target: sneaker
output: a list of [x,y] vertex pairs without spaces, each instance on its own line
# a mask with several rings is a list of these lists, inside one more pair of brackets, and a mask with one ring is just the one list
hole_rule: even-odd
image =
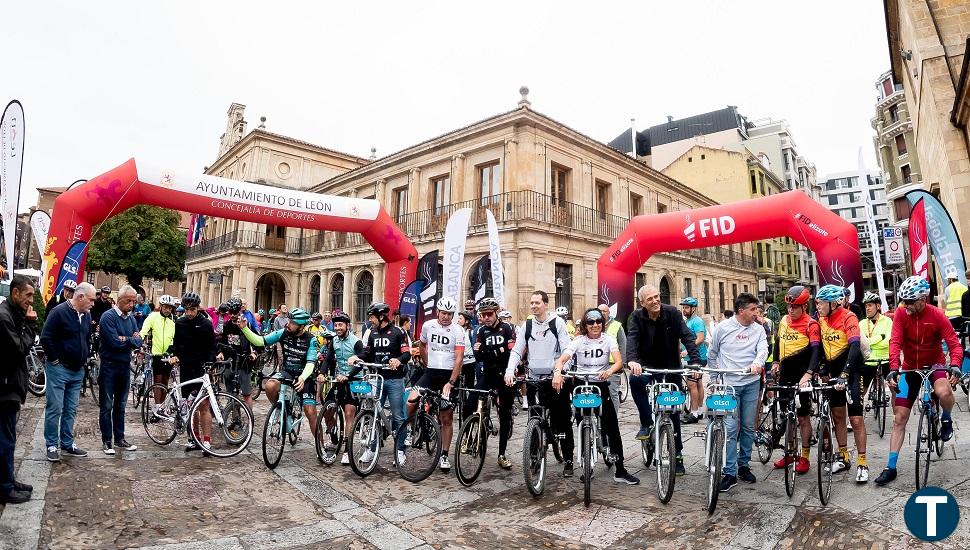
[[563,477],[568,478],[573,477],[574,471],[574,466],[572,460],[564,460]]
[[110,455],[108,456],[114,455],[116,454],[114,449],[110,443],[106,442],[104,443],[103,444],[102,449],[105,455]]
[[696,416],[690,411],[686,411],[681,417],[681,424],[696,424],[699,420],[698,416]]
[[878,486],[883,486],[895,480],[897,476],[897,470],[894,468],[885,468],[876,479],[875,482]]
[[511,469],[512,465],[511,461],[504,455],[500,455],[498,458],[497,463],[499,467],[507,470]]
[[333,452],[336,448],[336,447],[333,442],[328,441],[323,444],[324,451],[325,450],[329,452]]
[[370,463],[375,459],[376,455],[374,451],[370,449],[366,449],[360,457],[360,463]]
[[686,472],[682,455],[681,456],[676,457],[675,476],[685,476]]
[[628,471],[618,469],[614,474],[613,478],[614,482],[619,483],[624,483],[630,485],[636,485],[640,483],[640,479],[632,475]]
[[946,442],[953,438],[953,427],[952,420],[941,420],[940,425],[940,432],[939,436],[942,441]]
[[204,440],[202,444],[202,447],[204,454],[208,454],[208,451],[211,450],[211,442],[209,441]]
[[60,462],[60,455],[57,448],[52,446],[47,448],[47,460],[51,462]]
[[722,478],[721,482],[719,486],[719,492],[726,492],[732,488],[737,485],[737,477],[733,475],[725,474]]
[[0,494],[0,503],[5,504],[19,504],[28,502],[30,499],[30,492],[20,491],[14,489],[4,494]]
[[15,481],[14,482],[13,487],[15,491],[27,492],[28,493],[32,492],[33,488],[31,485]]
[[737,478],[742,481],[746,483],[752,484],[757,482],[757,478],[751,471],[749,467],[745,466],[740,466],[738,470]]
[[832,473],[835,474],[848,470],[851,466],[851,462],[845,458],[840,455],[834,462],[832,466]]
[[62,448],[61,451],[65,454],[69,456],[78,457],[85,457],[89,454],[84,450],[79,448],[75,445],[71,445],[73,446],[69,448]]
[[450,472],[451,466],[447,455],[441,455],[439,462],[439,468],[444,472]]
[[790,464],[795,461],[794,457],[786,456],[782,456],[779,460],[775,461],[773,465],[774,469],[784,469]]
[[857,469],[856,482],[862,484],[869,482],[869,471],[867,466],[860,465]]
[[810,469],[810,463],[809,459],[804,457],[800,456],[797,461],[796,465],[795,470],[797,474],[806,474]]
[[124,450],[129,451],[133,451],[137,450],[137,445],[129,443],[126,439],[122,439],[120,442],[116,442],[115,446]]
[[398,465],[404,465],[406,461],[406,455],[404,451],[400,450],[399,449],[396,453]]
[[344,452],[341,458],[341,465],[349,465],[350,463],[349,456],[347,452]]
[[190,439],[185,445],[184,450],[185,452],[196,451],[194,450],[199,450],[200,448],[195,442],[195,441]]
[[651,428],[647,427],[641,427],[636,436],[636,440],[646,440],[650,438]]

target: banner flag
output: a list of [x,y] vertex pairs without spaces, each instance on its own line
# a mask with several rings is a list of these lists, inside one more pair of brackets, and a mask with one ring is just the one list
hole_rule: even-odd
[[82,256],[85,249],[86,241],[78,240],[68,250],[61,266],[54,292],[54,295],[60,295],[63,289],[64,282],[69,279],[78,282],[78,275]]
[[460,302],[461,298],[462,276],[464,255],[466,240],[470,218],[472,212],[472,208],[464,208],[456,211],[450,218],[447,224],[444,241],[443,288],[443,297],[449,297]]
[[190,218],[189,228],[186,234],[186,246],[189,247],[194,244],[194,237],[195,227],[197,219],[198,214],[192,214]]
[[422,281],[423,284],[418,294],[420,305],[418,318],[414,325],[415,334],[419,334],[421,325],[428,319],[433,318],[435,306],[438,296],[438,287],[439,251],[436,249],[426,253],[419,262],[417,270],[417,280]]
[[424,281],[420,280],[415,280],[406,287],[402,295],[398,310],[402,318],[406,317],[412,320],[412,331],[416,325],[418,318],[418,313],[419,309],[418,304],[419,296],[424,285]]
[[0,213],[2,219],[7,266],[6,278],[12,279],[16,263],[14,254],[23,162],[24,141],[25,137],[23,108],[19,101],[13,100],[6,107],[0,120]]
[[922,190],[916,190],[906,193],[907,198],[913,205],[922,198],[924,207],[926,236],[932,253],[942,276],[941,280],[945,281],[950,276],[956,276],[962,284],[967,285],[966,270],[966,263],[961,242],[949,213],[940,201],[930,193]]
[[923,201],[920,198],[913,207],[909,219],[909,224],[908,235],[910,246],[910,252],[913,274],[922,278],[928,280],[929,244],[926,235],[926,221]]
[[472,272],[472,288],[474,292],[474,299],[476,303],[487,295],[487,291],[491,276],[491,260],[489,255],[484,255],[476,262]]
[[489,241],[489,250],[492,284],[494,297],[504,310],[507,306],[504,285],[504,271],[501,257],[499,236],[496,222],[493,213],[486,209]]
[[[47,237],[49,232],[51,218],[45,211],[39,210],[35,210],[31,215],[29,219],[29,224],[35,243],[42,258],[46,250]],[[41,267],[41,276],[40,281],[43,281],[46,276],[46,258],[44,258]]]

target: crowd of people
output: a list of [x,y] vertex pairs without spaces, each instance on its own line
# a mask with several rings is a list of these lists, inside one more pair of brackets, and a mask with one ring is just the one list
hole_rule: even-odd
[[[838,378],[849,388],[849,395],[834,393],[831,402],[839,451],[834,472],[849,470],[852,465],[847,439],[850,426],[855,442],[857,483],[870,480],[862,400],[874,380],[884,377],[893,392],[894,423],[888,462],[875,482],[882,485],[893,481],[909,415],[922,381],[912,370],[930,365],[943,365],[930,378],[941,407],[941,439],[952,438],[953,385],[958,382],[964,352],[958,333],[970,294],[949,284],[943,309],[928,303],[929,282],[911,276],[898,288],[898,308],[882,313],[882,296],[867,291],[862,301],[866,311],[853,311],[845,289],[826,284],[813,297],[808,287],[794,286],[785,295],[787,312],[776,325],[765,318],[764,305],[749,292],[736,296],[731,312],[710,331],[699,316],[697,299],[686,296],[677,307],[662,303],[658,288],[646,284],[637,292],[638,306],[624,327],[605,304],[588,308],[572,321],[565,307],[551,311],[549,294],[537,289],[529,299],[530,315],[519,323],[493,298],[466,301],[462,310],[451,296],[436,301],[437,314],[413,335],[411,321],[380,301],[368,306],[359,337],[349,316],[340,310],[312,314],[299,307],[251,311],[239,296],[207,309],[193,291],[179,298],[164,295],[154,309],[130,286],[122,286],[112,299],[111,289],[70,282],[50,303],[40,337],[46,359],[46,396],[44,434],[48,460],[87,456],[73,439],[79,392],[89,354],[99,354],[99,424],[104,455],[137,448],[126,439],[124,411],[129,389],[132,352],[141,349],[151,360],[154,382],[166,385],[176,364],[183,381],[201,376],[205,363],[229,358],[241,374],[239,392],[250,409],[253,405],[249,374],[261,349],[278,347],[279,375],[291,379],[312,426],[323,398],[335,398],[350,425],[360,403],[347,386],[366,362],[380,365],[384,394],[396,431],[415,410],[418,388],[432,389],[449,399],[457,386],[496,391],[499,423],[497,466],[512,469],[508,456],[517,383],[524,375],[537,381],[537,391],[525,399],[538,400],[548,408],[553,431],[562,435],[563,476],[573,476],[573,412],[569,396],[578,376],[591,378],[602,394],[601,423],[614,459],[613,480],[619,483],[640,483],[625,467],[618,417],[617,376],[628,368],[631,393],[639,414],[638,440],[650,438],[653,421],[650,387],[660,382],[672,383],[689,396],[690,409],[673,415],[677,475],[685,474],[681,426],[702,420],[705,387],[700,372],[681,377],[684,364],[726,371],[724,382],[734,388],[739,410],[727,419],[727,453],[720,489],[728,492],[738,481],[757,482],[749,466],[759,417],[767,378],[788,386]],[[37,334],[31,280],[18,276],[12,280],[10,299],[0,305],[0,352],[13,359],[0,374],[0,501],[13,504],[29,499],[31,486],[15,481],[13,467],[16,415],[26,396],[26,358]],[[802,446],[799,457],[783,457],[773,466],[784,469],[793,459],[800,474],[810,470],[811,403],[804,399],[797,410]],[[438,468],[449,471],[453,421],[451,408],[440,411],[444,444]],[[280,380],[269,378],[263,386],[271,402],[278,400]],[[327,379],[334,382],[329,396],[319,395],[318,386]],[[397,438],[397,461],[404,461],[404,438]],[[211,434],[201,433],[201,451],[207,450]],[[182,387],[184,397],[194,389]]]

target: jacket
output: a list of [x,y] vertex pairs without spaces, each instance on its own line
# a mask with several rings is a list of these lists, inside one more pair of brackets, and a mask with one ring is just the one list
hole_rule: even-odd
[[175,322],[172,316],[168,317],[163,316],[158,310],[150,314],[145,320],[140,330],[143,339],[151,335],[152,339],[151,351],[151,355],[156,356],[160,356],[167,352],[173,343],[175,332]]
[[131,351],[140,347],[143,343],[141,338],[132,336],[137,331],[137,323],[133,315],[129,313],[126,317],[122,317],[116,308],[112,308],[102,314],[99,324],[100,330],[100,346],[99,353],[102,366],[109,364],[127,366],[131,360]]
[[64,299],[63,293],[54,296],[47,302],[46,306],[45,311],[49,312],[55,307],[68,300]]
[[13,304],[12,300],[7,300],[0,304],[0,357],[4,357],[0,364],[0,401],[16,401],[22,404],[26,398],[27,373],[26,358],[34,342],[35,337],[34,322],[26,320],[25,313]]
[[89,355],[89,334],[92,329],[90,313],[85,313],[79,317],[71,302],[65,302],[48,311],[41,335],[41,343],[48,362],[53,364],[62,365],[70,370],[76,371],[82,368]]
[[903,306],[899,306],[893,320],[889,350],[890,369],[896,371],[901,369],[905,371],[945,363],[946,359],[941,346],[941,341],[946,343],[950,356],[949,365],[959,367],[963,359],[963,348],[949,320],[941,309],[927,303],[918,315],[909,315]]
[[215,340],[211,321],[198,314],[194,319],[190,319],[186,316],[181,317],[175,323],[173,350],[183,366],[201,367],[205,363],[213,360],[215,353]]
[[639,363],[643,366],[656,369],[677,369],[681,368],[680,344],[683,344],[688,353],[691,363],[698,363],[700,360],[698,347],[695,343],[696,337],[687,325],[682,313],[675,307],[662,303],[660,315],[656,321],[651,321],[645,308],[639,308],[632,314],[628,327],[626,343],[626,361]]

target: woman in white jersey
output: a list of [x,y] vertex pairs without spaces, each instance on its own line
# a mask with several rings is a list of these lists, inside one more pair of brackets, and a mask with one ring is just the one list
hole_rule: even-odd
[[[579,330],[580,334],[571,342],[557,361],[554,369],[553,387],[559,392],[563,386],[563,368],[572,359],[574,368],[577,374],[585,374],[596,375],[596,379],[590,381],[598,386],[603,400],[601,416],[602,427],[609,441],[610,451],[616,455],[614,482],[633,484],[638,484],[640,480],[627,472],[624,466],[622,443],[615,406],[610,396],[609,385],[609,377],[622,370],[622,361],[617,342],[614,337],[604,332],[605,320],[601,312],[594,307],[585,311]],[[609,365],[612,357],[613,365]]]

